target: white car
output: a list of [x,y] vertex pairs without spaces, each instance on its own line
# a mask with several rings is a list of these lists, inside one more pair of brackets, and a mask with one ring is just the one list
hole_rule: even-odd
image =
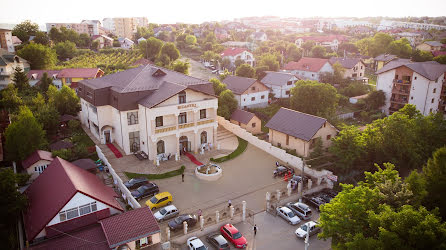
[[169,219],[174,217],[178,215],[179,214],[179,210],[173,205],[169,205],[162,208],[154,214],[154,218],[155,217],[157,221],[161,221]]
[[298,224],[301,221],[299,217],[293,213],[293,211],[287,207],[283,206],[285,207],[280,207],[276,208],[276,211],[279,216],[286,220],[289,224],[294,225]]
[[199,238],[195,237],[192,237],[187,240],[187,245],[189,248],[189,250],[208,250],[208,249]]
[[313,221],[310,221],[304,224],[295,231],[296,236],[303,239],[305,238],[307,234],[307,230],[309,230],[310,237],[315,234],[319,233],[321,229],[321,228],[316,226],[319,224]]

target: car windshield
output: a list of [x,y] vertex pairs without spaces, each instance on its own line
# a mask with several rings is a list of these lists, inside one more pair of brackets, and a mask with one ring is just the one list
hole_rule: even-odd
[[140,187],[136,190],[140,193],[144,193],[145,191],[145,187],[143,186]]
[[159,201],[158,200],[155,196],[151,198],[150,201],[151,203],[155,204]]
[[203,245],[199,247],[198,246],[197,250],[207,250],[207,248]]
[[305,213],[308,215],[312,215],[310,214],[312,213],[311,210],[309,210]]
[[289,212],[288,215],[290,218],[294,217],[294,213],[293,212]]
[[164,208],[163,207],[160,211],[161,216],[162,215],[165,215],[167,212],[168,211]]
[[301,226],[301,229],[306,232],[307,232],[307,225],[305,224]]
[[129,179],[129,184],[133,184],[137,182],[136,181],[135,179],[131,179],[130,181]]
[[229,246],[228,243],[225,243],[220,245],[222,246],[220,247],[225,248]]
[[182,221],[182,217],[176,217],[178,218],[174,218],[176,219],[174,220],[177,224],[181,224],[183,220]]
[[238,232],[233,235],[233,239],[238,239],[242,237],[241,233],[239,232]]

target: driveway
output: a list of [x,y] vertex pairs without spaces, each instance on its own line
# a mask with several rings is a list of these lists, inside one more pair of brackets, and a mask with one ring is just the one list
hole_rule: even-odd
[[189,70],[189,75],[203,80],[208,80],[211,78],[217,78],[217,75],[211,73],[211,70],[203,66],[204,65],[200,62],[187,57],[183,57],[183,59],[188,59],[191,66]]

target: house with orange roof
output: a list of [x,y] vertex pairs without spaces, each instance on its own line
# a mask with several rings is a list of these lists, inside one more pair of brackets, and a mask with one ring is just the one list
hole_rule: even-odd
[[104,71],[103,71],[99,68],[65,68],[67,69],[62,69],[59,73],[57,77],[59,79],[61,79],[63,85],[66,85],[72,88],[77,88],[77,83],[82,80],[93,79],[101,77],[104,75]]
[[317,58],[303,57],[297,62],[292,61],[285,65],[284,70],[297,76],[300,78],[319,81],[321,73],[328,72],[333,74],[333,69],[328,59]]
[[235,67],[235,61],[239,59],[244,61],[246,63],[253,67],[254,67],[255,63],[255,59],[252,53],[247,50],[248,49],[242,48],[227,48],[221,53],[221,57],[222,59],[227,58],[229,59],[233,67],[234,65]]

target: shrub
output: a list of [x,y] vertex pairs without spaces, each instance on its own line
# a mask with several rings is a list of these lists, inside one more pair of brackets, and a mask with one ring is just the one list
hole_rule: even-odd
[[136,173],[124,172],[127,177],[131,179],[132,178],[145,177],[149,180],[162,179],[168,178],[183,174],[185,169],[185,167],[183,164],[179,169],[167,172],[160,174],[140,174]]
[[238,139],[239,144],[237,148],[231,153],[230,154],[216,159],[212,158],[210,160],[214,162],[219,163],[230,160],[235,158],[239,155],[244,152],[248,144],[248,142],[247,141],[242,139],[239,137],[237,137]]

